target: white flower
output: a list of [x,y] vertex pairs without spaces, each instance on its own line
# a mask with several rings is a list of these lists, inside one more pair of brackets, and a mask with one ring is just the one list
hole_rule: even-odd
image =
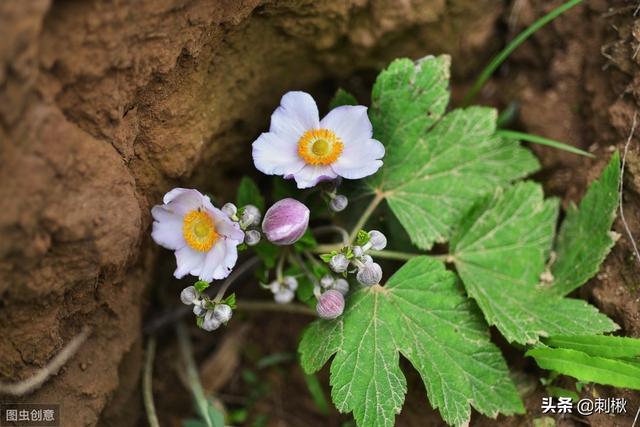
[[382,158],[385,152],[384,146],[378,141],[372,138],[372,126],[367,115],[367,108],[363,106],[340,106],[331,111],[320,121],[317,105],[309,94],[302,92],[289,92],[282,97],[280,105],[271,116],[270,131],[262,134],[253,144],[253,157],[256,168],[267,175],[282,175],[286,178],[294,178],[299,188],[314,187],[318,182],[342,177],[350,179],[359,179],[373,174],[383,165]]
[[244,239],[244,234],[240,229],[238,224],[232,221],[221,211],[212,205],[209,198],[197,191],[190,189],[176,188],[167,193],[162,200],[164,204],[154,206],[151,211],[154,219],[152,237],[156,243],[175,252],[177,267],[174,273],[175,278],[181,278],[188,274],[198,276],[200,280],[210,281],[227,277],[237,261],[238,254],[236,246],[242,243]]

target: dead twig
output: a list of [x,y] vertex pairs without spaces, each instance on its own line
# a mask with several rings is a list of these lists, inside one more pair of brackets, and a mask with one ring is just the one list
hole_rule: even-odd
[[57,373],[76,353],[80,347],[86,340],[90,334],[91,330],[89,327],[84,327],[82,331],[68,342],[66,346],[44,367],[39,370],[33,375],[25,380],[14,383],[4,382],[0,382],[0,395],[23,396],[31,393],[40,388],[49,378]]
[[621,172],[619,186],[619,209],[621,221],[631,243],[636,259],[640,264],[640,251],[624,215],[623,202],[623,192],[624,174],[627,155],[630,143],[634,135],[637,123],[637,111],[634,113],[631,130],[625,144],[621,166]]

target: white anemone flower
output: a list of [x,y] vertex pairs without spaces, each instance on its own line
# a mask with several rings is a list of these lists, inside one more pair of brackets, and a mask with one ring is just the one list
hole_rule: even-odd
[[267,175],[283,175],[286,179],[294,178],[299,188],[307,188],[315,186],[318,182],[337,178],[358,179],[374,174],[383,164],[381,159],[385,153],[384,145],[372,138],[372,126],[367,114],[367,108],[363,106],[340,106],[331,111],[320,121],[317,105],[311,96],[304,92],[295,91],[286,93],[282,98],[280,105],[271,116],[270,132],[262,133],[253,144],[253,157],[256,168]]
[[151,212],[154,219],[152,233],[152,237],[156,243],[175,252],[177,267],[174,273],[175,278],[181,278],[188,274],[198,276],[200,280],[210,281],[227,277],[238,259],[237,246],[243,242],[244,234],[237,223],[230,220],[228,216],[213,206],[209,198],[196,190],[190,189],[176,188],[167,193],[163,199],[163,205],[157,205],[152,208]]

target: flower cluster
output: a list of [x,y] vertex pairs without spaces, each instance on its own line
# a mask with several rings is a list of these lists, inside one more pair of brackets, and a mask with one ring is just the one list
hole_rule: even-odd
[[[276,303],[285,304],[293,301],[299,288],[299,276],[284,274],[284,267],[289,264],[304,273],[305,284],[312,284],[319,318],[333,319],[341,315],[345,307],[345,297],[349,291],[348,273],[356,273],[356,280],[365,287],[380,283],[382,270],[368,252],[384,248],[387,239],[379,231],[359,232],[355,243],[323,257],[333,271],[344,276],[323,275],[313,268],[321,265],[309,249],[309,241],[315,242],[308,230],[312,212],[304,203],[289,196],[277,201],[263,213],[256,207],[265,205],[261,195],[256,203],[239,206],[227,202],[218,210],[209,197],[193,189],[176,188],[165,194],[162,204],[152,207],[153,225],[152,238],[161,246],[174,251],[177,266],[173,276],[179,279],[187,275],[197,276],[200,281],[183,289],[180,297],[183,304],[192,305],[199,327],[210,332],[230,321],[235,305],[235,294],[223,299],[224,294],[234,277],[229,278],[213,300],[204,292],[213,281],[227,278],[238,261],[239,252],[253,248],[266,265],[269,254],[275,252],[278,261],[274,280],[262,286],[270,290]],[[268,175],[277,175],[294,180],[300,190],[318,185],[330,211],[341,212],[348,206],[348,198],[337,191],[343,179],[359,179],[375,173],[381,166],[385,152],[383,144],[372,138],[372,126],[364,106],[344,106],[333,109],[320,121],[317,105],[311,96],[303,92],[289,92],[283,96],[279,106],[273,114],[269,131],[260,135],[253,143],[253,159],[257,169]],[[254,193],[261,193],[254,183]],[[303,245],[296,245],[306,235]]]

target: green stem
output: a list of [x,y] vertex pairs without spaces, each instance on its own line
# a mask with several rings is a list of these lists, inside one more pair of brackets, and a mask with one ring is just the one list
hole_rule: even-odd
[[384,193],[377,191],[375,196],[370,203],[352,230],[349,239],[350,244],[353,244],[357,235],[358,231],[362,229],[366,224],[366,223],[375,210],[385,197]]
[[506,60],[511,53],[533,34],[541,28],[566,11],[582,2],[582,0],[570,0],[550,12],[546,15],[536,21],[522,32],[507,45],[501,52],[497,54],[482,72],[462,101],[462,105],[468,105],[473,99],[498,67]]
[[310,316],[316,316],[315,311],[304,305],[295,303],[283,304],[279,304],[274,302],[243,300],[238,303],[238,310],[243,311],[265,311],[285,313],[309,315]]
[[186,329],[182,323],[178,322],[176,325],[176,331],[181,354],[186,368],[187,378],[192,394],[201,417],[205,422],[208,427],[213,427],[213,425],[209,415],[208,408],[209,404],[199,379],[199,376],[193,355],[191,344]]
[[145,362],[143,370],[143,397],[144,405],[150,427],[159,427],[159,422],[157,416],[153,398],[152,385],[153,365],[155,356],[156,344],[156,340],[153,336],[148,339],[145,357]]
[[561,142],[545,138],[540,136],[509,130],[497,130],[495,134],[498,136],[508,139],[514,139],[526,141],[534,143],[548,146],[565,151],[584,156],[594,158],[593,154],[587,152],[572,146],[565,144]]
[[453,257],[447,254],[441,255],[436,255],[415,253],[411,253],[398,251],[386,250],[378,251],[372,250],[368,252],[372,257],[376,257],[386,259],[396,260],[407,261],[419,256],[429,256],[427,257],[438,259],[443,261],[449,263],[453,262]]
[[284,276],[283,272],[284,268],[284,263],[286,259],[287,256],[286,249],[283,249],[280,255],[277,266],[276,267],[276,278],[279,283],[283,283]]

